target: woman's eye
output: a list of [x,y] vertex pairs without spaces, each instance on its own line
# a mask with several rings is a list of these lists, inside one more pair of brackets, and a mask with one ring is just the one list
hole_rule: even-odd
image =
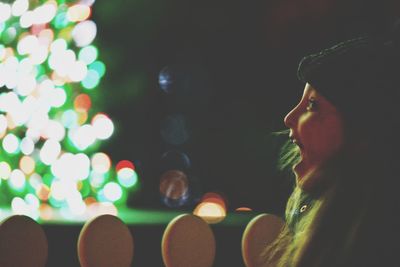
[[314,98],[310,98],[308,101],[306,109],[308,110],[306,111],[315,111],[317,107],[317,103],[315,99]]

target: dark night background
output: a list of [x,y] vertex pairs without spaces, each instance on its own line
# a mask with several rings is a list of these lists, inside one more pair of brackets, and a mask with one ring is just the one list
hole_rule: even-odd
[[[400,8],[397,1],[296,0],[232,1],[146,0],[115,0],[111,1],[96,1],[93,12],[93,19],[98,25],[97,40],[101,59],[106,62],[107,72],[99,88],[103,95],[97,102],[112,118],[116,126],[114,137],[104,145],[103,149],[111,154],[113,161],[128,159],[136,163],[142,185],[140,192],[130,196],[129,205],[133,207],[163,207],[159,194],[159,179],[163,171],[174,166],[162,161],[162,155],[169,150],[182,151],[189,157],[191,164],[185,171],[188,176],[192,191],[191,202],[182,208],[190,208],[201,194],[210,191],[220,192],[225,196],[230,210],[246,206],[258,211],[282,212],[292,182],[275,168],[280,146],[285,139],[271,135],[272,132],[284,129],[283,117],[298,100],[302,93],[303,85],[296,78],[297,64],[303,56],[347,39],[369,32],[379,31],[399,13]],[[172,76],[172,82],[165,91],[158,85],[159,74],[162,69]]]

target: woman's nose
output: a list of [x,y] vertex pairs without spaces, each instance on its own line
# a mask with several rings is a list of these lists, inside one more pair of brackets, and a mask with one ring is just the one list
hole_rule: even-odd
[[293,127],[295,124],[296,112],[297,106],[291,110],[284,118],[284,124],[289,128],[293,128]]

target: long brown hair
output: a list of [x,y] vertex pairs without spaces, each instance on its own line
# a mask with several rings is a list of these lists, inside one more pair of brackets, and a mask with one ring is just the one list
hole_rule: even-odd
[[[398,198],[399,172],[400,159],[396,148],[400,148],[398,133],[392,124],[386,131],[382,129],[361,133],[365,128],[356,127],[352,125],[347,127],[347,142],[343,150],[317,171],[313,172],[308,176],[317,176],[321,183],[310,191],[304,192],[298,184],[294,189],[288,201],[285,214],[287,224],[275,242],[266,249],[263,255],[265,266],[293,267],[366,266],[392,266],[400,247],[397,243],[400,237],[399,231],[400,225],[399,218],[400,207]],[[287,160],[291,163],[281,164],[282,167],[289,167],[295,160],[296,149],[288,144],[284,147],[283,160]],[[292,215],[303,205],[306,199],[307,209],[300,217],[296,218]]]

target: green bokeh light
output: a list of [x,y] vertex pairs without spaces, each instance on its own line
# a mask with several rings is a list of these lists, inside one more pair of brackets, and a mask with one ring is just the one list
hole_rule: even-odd
[[[98,55],[98,49],[94,46],[90,45],[85,47],[80,50],[78,55],[78,59],[84,62],[88,65],[92,63],[97,59]],[[101,76],[100,73],[99,76]]]
[[86,76],[82,82],[81,82],[83,87],[87,89],[93,89],[99,84],[100,78],[99,74],[94,70],[93,69],[89,69]]

